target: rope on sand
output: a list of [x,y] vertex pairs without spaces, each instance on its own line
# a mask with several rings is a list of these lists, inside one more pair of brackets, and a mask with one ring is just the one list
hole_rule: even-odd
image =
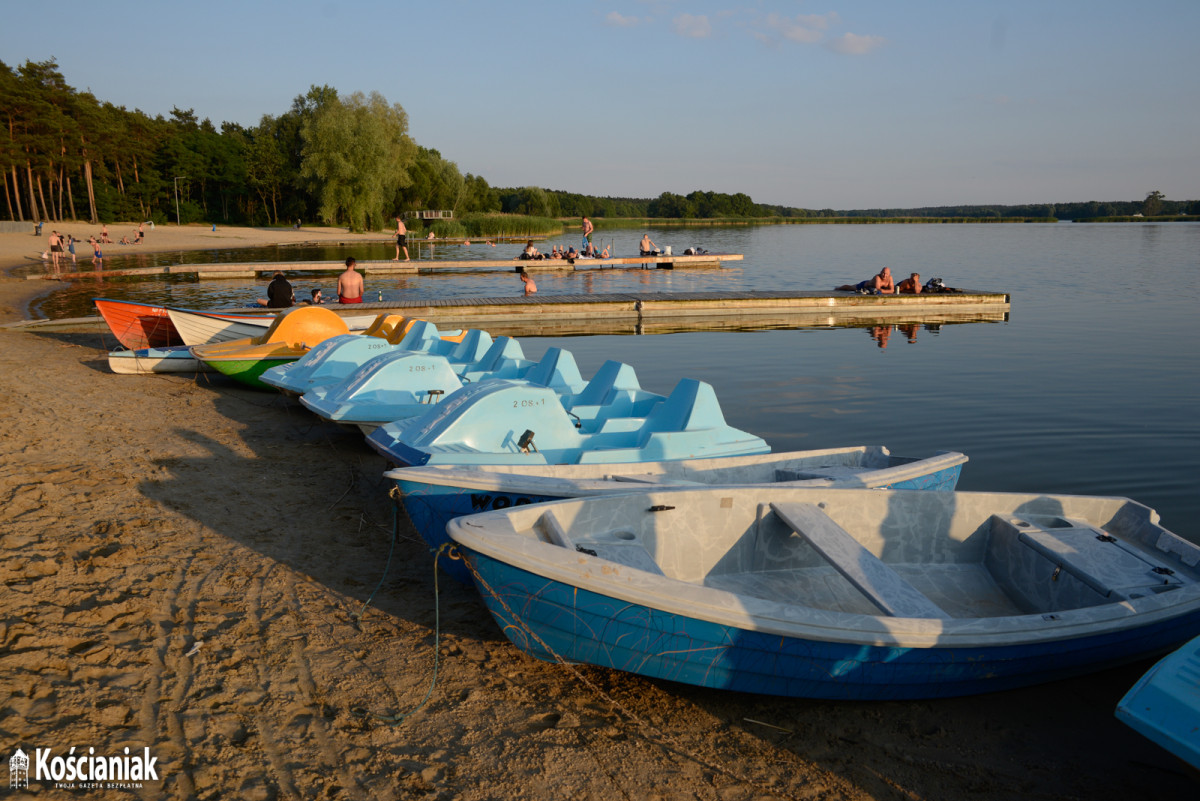
[[[424,698],[414,707],[408,711],[397,715],[383,715],[369,712],[361,707],[353,707],[350,712],[363,716],[368,716],[394,726],[398,725],[424,707],[430,698],[437,682],[439,663],[440,639],[440,598],[437,561],[439,557],[449,550],[449,544],[444,544],[434,554],[434,603],[435,621],[433,650],[434,656],[433,669],[430,683]],[[399,509],[398,488],[394,488],[388,493],[393,501],[393,529],[391,542],[383,573],[375,588],[357,613],[351,615],[354,625],[358,627],[366,610],[386,579],[399,535]]]
[[583,674],[578,668],[555,651],[515,613],[503,598],[489,585],[469,559],[464,556],[454,545],[447,543],[438,551],[447,550],[448,558],[461,560],[475,579],[479,587],[498,602],[509,617],[527,635],[541,646],[560,665],[566,668],[581,682],[618,712],[637,725],[647,739],[665,750],[673,750],[699,764],[707,766],[733,780],[750,786],[770,795],[795,801],[800,801],[800,797],[783,790],[769,786],[762,782],[739,774],[721,762],[701,757],[676,737],[655,727],[609,694]]

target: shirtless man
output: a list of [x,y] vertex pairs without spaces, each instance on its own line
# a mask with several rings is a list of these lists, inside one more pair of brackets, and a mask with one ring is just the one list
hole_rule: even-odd
[[872,290],[874,294],[895,294],[895,288],[893,280],[890,272],[890,268],[884,267],[877,275],[858,284],[855,288],[857,290]]
[[657,247],[650,238],[647,232],[643,237],[639,245],[640,249],[640,255],[644,256],[649,255],[656,255],[658,251]]
[[113,243],[109,236],[107,225],[103,225],[99,241],[101,243]]
[[896,294],[919,294],[922,290],[922,286],[919,273],[912,273],[910,277],[900,282],[896,287]]
[[585,216],[582,217],[583,247],[586,248],[591,242],[591,237],[594,227],[590,220]]
[[396,234],[396,255],[393,261],[398,261],[402,248],[405,256],[405,261],[410,261],[408,249],[407,250],[406,238],[407,230],[401,217],[395,217],[397,225]]
[[345,260],[346,270],[338,276],[337,289],[340,304],[353,304],[362,303],[364,284],[362,276],[356,272],[355,267],[356,261],[353,257],[349,257]]
[[51,257],[53,267],[57,270],[59,266],[61,255],[63,249],[62,244],[62,240],[57,230],[53,230],[47,240]]
[[519,276],[524,285],[524,295],[530,295],[536,293],[537,289],[536,285],[532,278],[523,270],[519,274]]

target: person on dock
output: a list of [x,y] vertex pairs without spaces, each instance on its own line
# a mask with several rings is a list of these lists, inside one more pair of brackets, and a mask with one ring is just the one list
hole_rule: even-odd
[[660,251],[650,238],[647,232],[642,238],[639,245],[640,255],[643,256],[657,256]]
[[896,294],[919,294],[922,290],[922,286],[919,274],[914,272],[908,278],[901,281],[896,287]]
[[537,288],[533,279],[522,269],[519,272],[520,279],[524,285],[524,294],[527,296],[537,292]]
[[405,262],[410,261],[409,254],[407,247],[407,230],[405,225],[401,216],[397,215],[395,219],[397,224],[396,235],[396,255],[393,261],[399,261],[400,252],[403,250],[405,257]]
[[865,294],[895,294],[895,288],[889,267],[883,267],[879,273],[871,278],[860,282],[855,285],[843,285],[836,287],[834,291],[850,291]]
[[345,260],[346,270],[338,276],[337,289],[340,304],[358,304],[363,302],[364,283],[361,275],[357,273],[355,269],[356,261],[354,257],[349,257]]
[[582,230],[583,236],[582,247],[586,249],[591,243],[594,227],[590,220],[585,215],[582,218]]

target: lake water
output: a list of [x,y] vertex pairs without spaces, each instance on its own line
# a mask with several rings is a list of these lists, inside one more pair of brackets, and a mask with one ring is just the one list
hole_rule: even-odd
[[[816,225],[674,230],[654,229],[653,239],[680,252],[688,246],[745,254],[745,260],[720,271],[612,271],[537,275],[540,293],[746,289],[821,290],[867,278],[886,264],[898,278],[915,271],[951,286],[1012,293],[1009,322],[927,326],[522,339],[527,356],[535,358],[552,344],[571,349],[586,377],[609,357],[633,364],[645,388],[666,394],[682,376],[702,379],[714,385],[729,423],[764,437],[778,451],[879,443],[904,456],[951,449],[968,454],[959,489],[1125,495],[1158,509],[1167,528],[1200,543],[1200,360],[1194,351],[1200,334],[1200,224],[1061,224],[897,225]],[[65,289],[42,301],[34,312],[55,317],[90,314],[86,300],[96,294],[200,307],[240,304],[263,295],[265,281],[116,281]],[[516,295],[522,287],[512,272],[367,279],[369,294],[382,290],[384,299]],[[390,258],[395,249],[383,245],[332,252],[258,251],[259,258]],[[438,248],[439,259],[512,257],[520,245],[484,246]],[[634,253],[641,232],[600,232],[618,253]],[[332,287],[331,276],[294,280],[298,298],[313,286]],[[213,260],[245,260],[246,252],[213,253]],[[167,255],[153,259],[199,261],[195,255]],[[577,244],[574,236],[551,241]]]

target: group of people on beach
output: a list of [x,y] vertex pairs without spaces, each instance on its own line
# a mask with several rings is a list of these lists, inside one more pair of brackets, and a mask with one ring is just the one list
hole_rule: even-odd
[[[49,261],[56,272],[65,257],[69,256],[72,264],[78,264],[75,246],[78,241],[73,235],[52,230],[47,239],[47,250],[42,253],[42,261]],[[98,235],[89,236],[87,241],[93,248],[92,264],[98,269],[103,269],[103,255],[101,244],[112,244],[106,223]],[[141,244],[145,239],[145,223],[141,223],[131,237],[124,235],[118,244]],[[36,225],[35,234],[40,236],[42,223]]]
[[[339,274],[337,284],[338,304],[362,304],[365,287],[363,277],[356,269],[356,258],[348,257],[345,261],[345,270]],[[257,300],[258,305],[270,308],[289,308],[296,304],[294,289],[282,271],[276,271],[267,289],[267,298]],[[301,301],[307,305],[322,305],[326,302],[320,288],[313,288],[310,299]]]

